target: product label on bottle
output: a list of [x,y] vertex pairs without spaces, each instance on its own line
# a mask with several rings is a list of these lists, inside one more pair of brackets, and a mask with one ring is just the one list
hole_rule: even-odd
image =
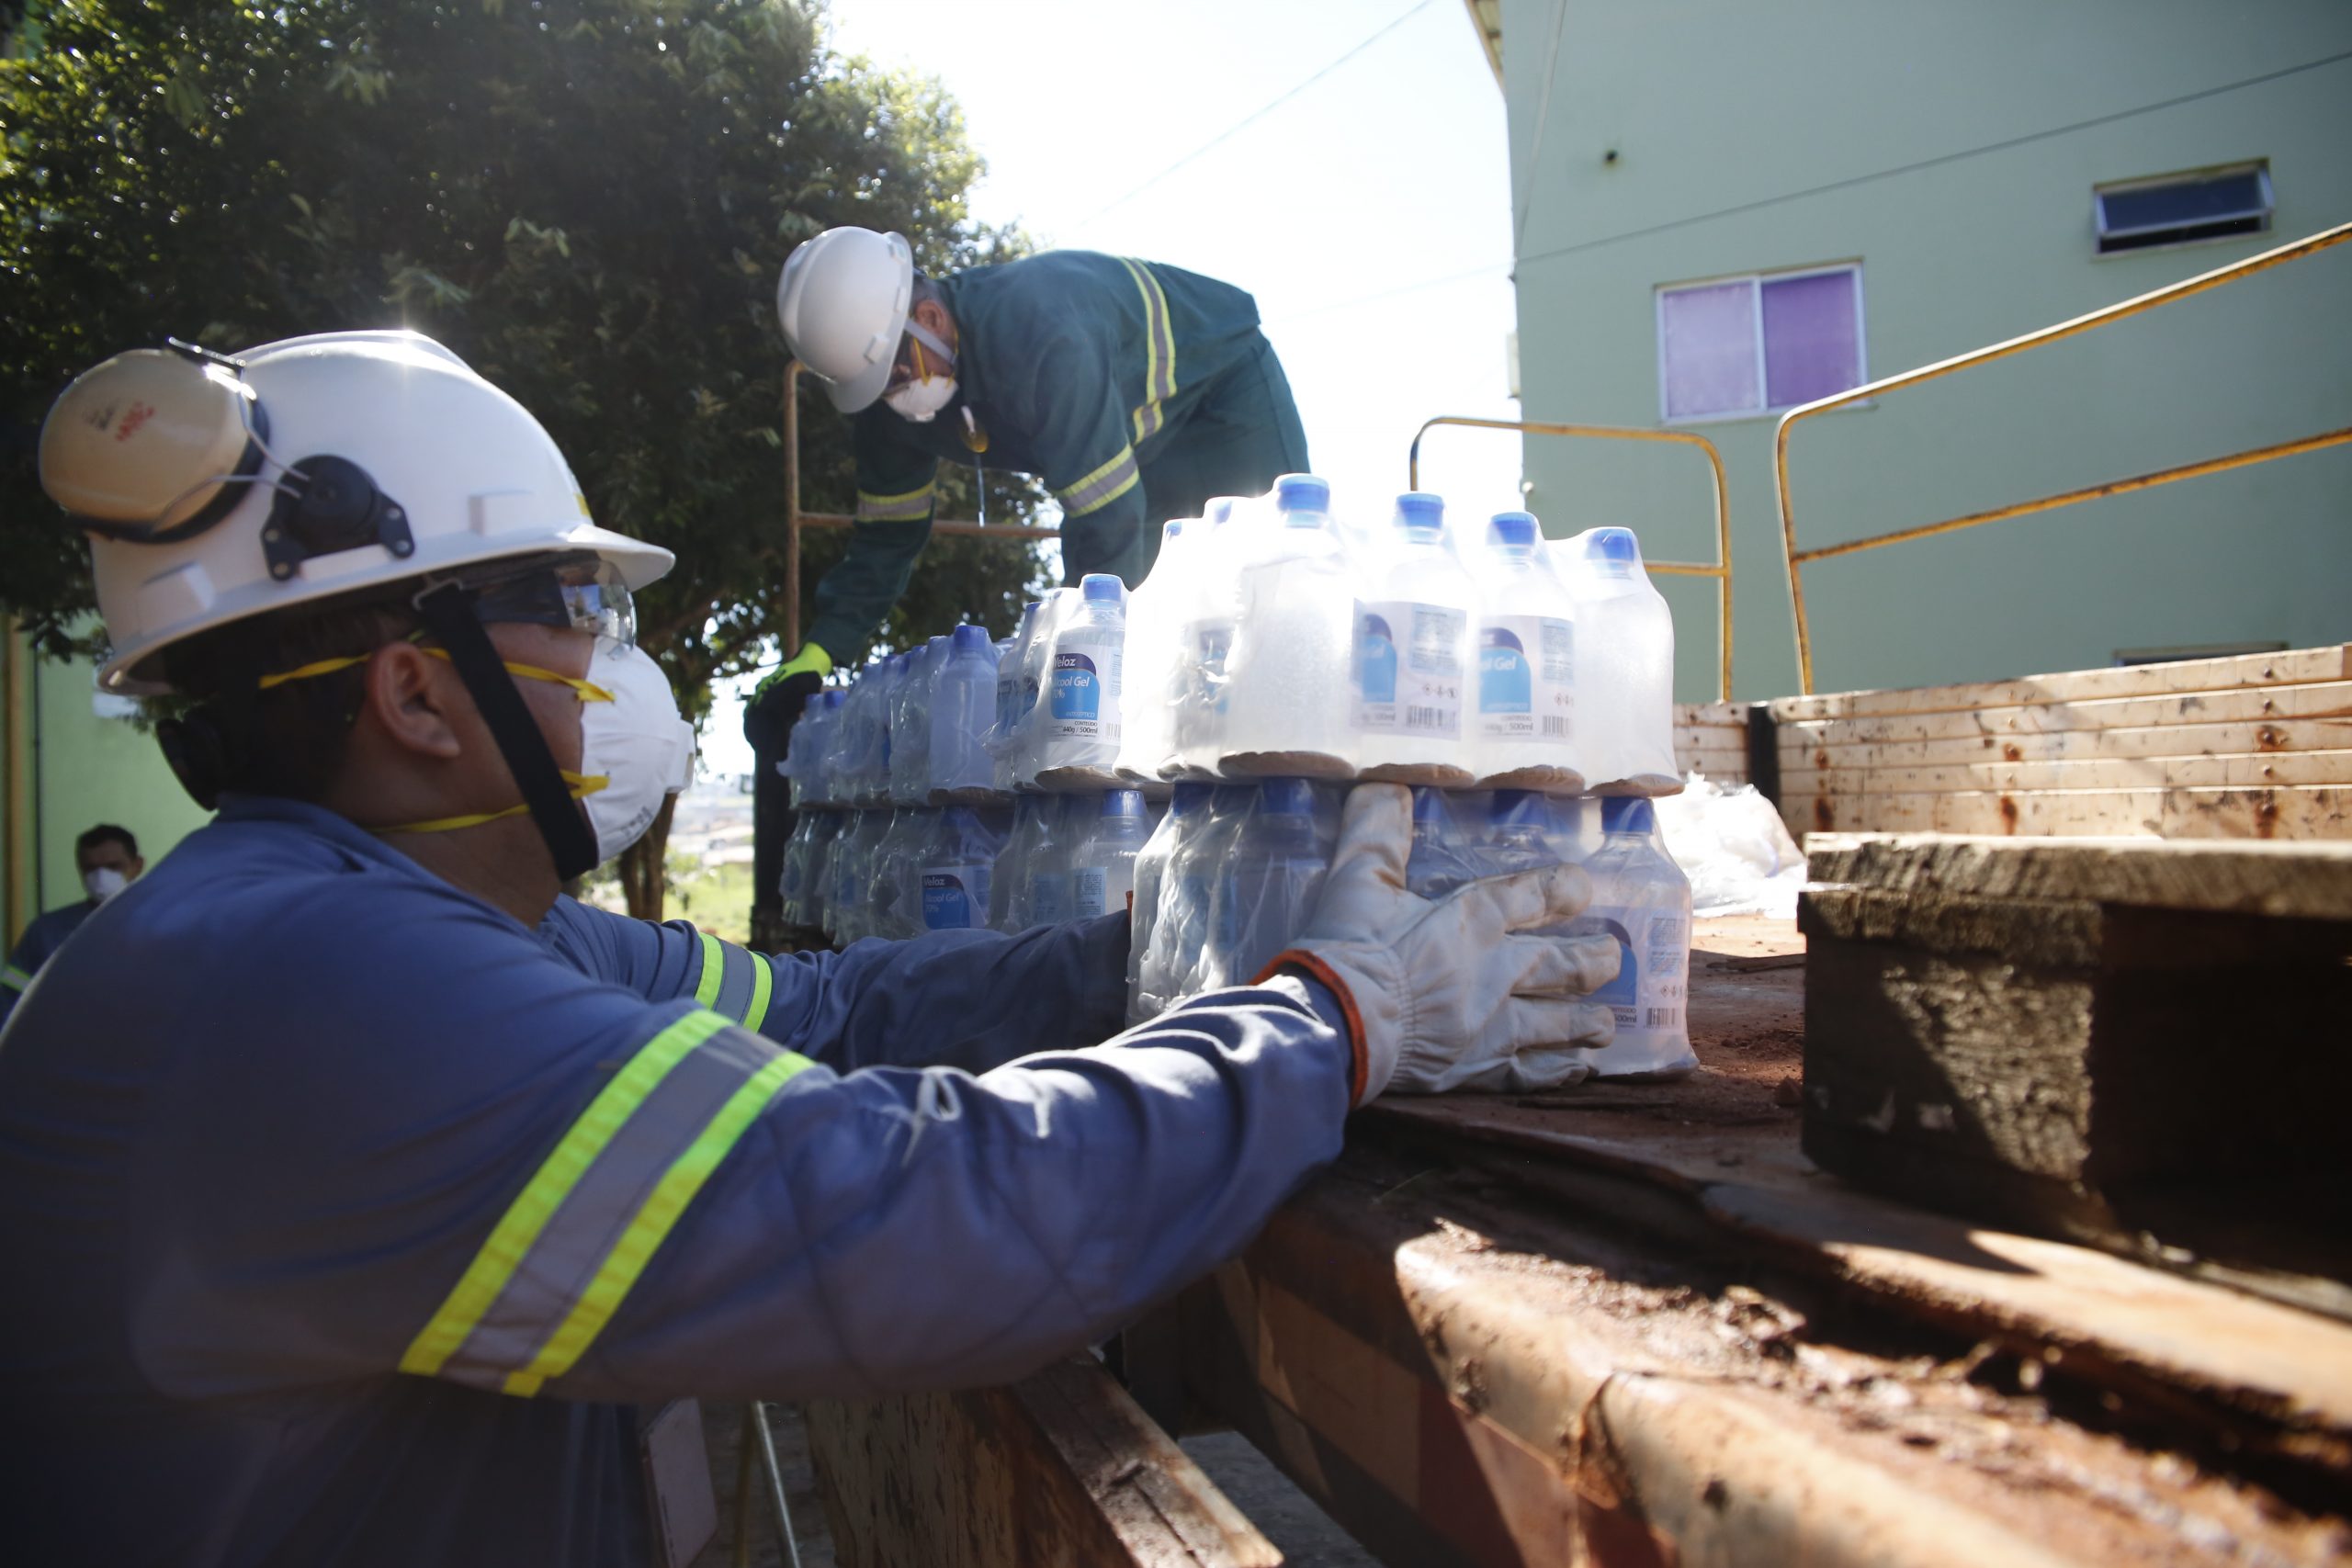
[[1566,620],[1535,615],[1508,615],[1490,618],[1482,625],[1479,651],[1479,708],[1481,733],[1487,738],[1565,740],[1570,737],[1574,703],[1573,624]]
[[1033,923],[1057,924],[1069,919],[1069,879],[1065,874],[1034,873],[1029,881],[1030,901],[1029,918]]
[[1114,647],[1097,644],[1058,646],[1054,653],[1050,701],[1051,735],[1057,739],[1115,741],[1120,738],[1119,695],[1121,652]]
[[1104,867],[1082,867],[1073,872],[1071,879],[1073,918],[1082,919],[1099,917],[1108,912],[1108,872]]
[[990,867],[985,863],[929,866],[922,872],[922,917],[926,930],[978,929],[986,924],[989,900]]
[[1645,1030],[1679,1031],[1683,1027],[1685,926],[1679,914],[1618,908],[1594,908],[1570,925],[1571,935],[1609,934],[1618,942],[1622,964],[1617,977],[1590,994],[1589,1000],[1610,1006],[1619,1031]]
[[1459,655],[1468,617],[1463,610],[1404,601],[1359,602],[1356,608],[1357,728],[1432,738],[1459,738],[1464,675]]

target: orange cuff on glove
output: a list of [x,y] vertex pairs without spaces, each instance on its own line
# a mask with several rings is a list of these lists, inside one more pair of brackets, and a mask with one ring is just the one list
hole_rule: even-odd
[[1259,985],[1285,969],[1298,969],[1328,988],[1338,1001],[1347,1023],[1352,1059],[1350,1093],[1351,1108],[1363,1105],[1368,1080],[1368,1057],[1364,1024],[1349,987],[1329,964],[1309,951],[1292,949],[1276,955],[1251,982]]

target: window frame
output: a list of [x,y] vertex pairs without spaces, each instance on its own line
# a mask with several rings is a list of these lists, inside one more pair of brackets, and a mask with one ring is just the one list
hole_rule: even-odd
[[[1841,274],[1850,275],[1854,281],[1855,342],[1859,387],[1869,382],[1866,299],[1861,258],[1788,268],[1713,276],[1654,286],[1654,333],[1659,425],[1691,426],[1774,417],[1802,404],[1770,404],[1761,303],[1761,288],[1764,284]],[[1757,387],[1765,405],[1758,408],[1680,416],[1670,414],[1664,301],[1671,293],[1737,283],[1747,284]],[[1875,400],[1863,400],[1849,407],[1871,407]]]
[[[2133,178],[2094,183],[2092,190],[2091,233],[2094,257],[2100,260],[2251,239],[2273,231],[2277,197],[2267,156]],[[2258,224],[2254,230],[2232,233],[2201,235],[2146,244],[2109,247],[2107,241],[2189,225],[2145,225],[2131,229],[2109,230],[2106,218],[2106,198],[2111,194],[2211,182],[2229,175],[2254,174],[2262,197]]]

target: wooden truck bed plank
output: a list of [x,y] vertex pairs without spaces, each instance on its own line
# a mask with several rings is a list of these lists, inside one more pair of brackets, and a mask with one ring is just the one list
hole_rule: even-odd
[[[1801,969],[1754,966],[1802,945],[1784,923],[1701,921],[1690,999],[1704,1071],[1680,1085],[1600,1085],[1556,1096],[1392,1100],[1366,1119],[1341,1164],[1285,1208],[1251,1252],[1183,1303],[1185,1373],[1193,1401],[1241,1428],[1373,1549],[1393,1562],[2215,1562],[2258,1551],[2314,1562],[2352,1546],[2323,1500],[2345,1495],[2352,1417],[2352,1331],[2327,1320],[2065,1245],[1984,1232],[1849,1191],[1810,1169],[1795,1151],[1792,1072],[1802,1043]],[[2152,1421],[2196,1456],[2151,1452],[2125,1439]],[[2283,1495],[2225,1471],[2256,1462]]]

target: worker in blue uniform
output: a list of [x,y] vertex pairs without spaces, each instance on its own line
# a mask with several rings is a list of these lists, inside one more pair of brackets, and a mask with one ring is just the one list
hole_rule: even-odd
[[140,875],[144,868],[135,836],[126,828],[102,822],[81,833],[75,840],[75,864],[86,894],[84,899],[44,912],[28,923],[0,969],[0,1026],[4,1026],[17,1000],[51,956],[102,905]]
[[1433,904],[1404,892],[1409,803],[1393,785],[1359,789],[1306,933],[1252,985],[1195,998],[1123,1032],[1124,915],[1007,937],[967,931],[784,958],[579,905],[559,885],[632,841],[690,769],[691,736],[654,662],[634,646],[632,594],[667,569],[669,553],[594,525],[559,451],[529,414],[428,339],[368,332],[292,340],[240,357],[134,350],[77,379],[43,430],[43,483],[90,536],[112,690],[178,692],[189,704],[161,735],[180,778],[218,815],[62,950],[0,1037],[0,1515],[23,1562],[644,1564],[650,1551],[639,1408],[671,1397],[858,1395],[1006,1381],[1097,1338],[1240,1247],[1301,1177],[1337,1151],[1348,1109],[1384,1090],[1558,1082],[1561,1046],[1606,1042],[1610,1013],[1583,998],[1615,970],[1613,941],[1542,937],[1589,897],[1575,867],[1493,879]]
[[1286,378],[1249,295],[1232,286],[1162,264],[1080,251],[1056,252],[932,279],[917,273],[903,236],[845,226],[820,233],[794,250],[778,282],[778,316],[792,352],[854,420],[857,522],[845,555],[818,584],[816,617],[802,646],[762,686],[745,718],[754,747],[778,750],[807,699],[839,658],[854,660],[903,591],[931,528],[939,462],[973,462],[1041,477],[1060,504],[1065,581],[1111,572],[1135,587],[1149,570],[1167,518],[1198,515],[1215,496],[1262,494],[1277,476],[1308,468],[1305,436]]

